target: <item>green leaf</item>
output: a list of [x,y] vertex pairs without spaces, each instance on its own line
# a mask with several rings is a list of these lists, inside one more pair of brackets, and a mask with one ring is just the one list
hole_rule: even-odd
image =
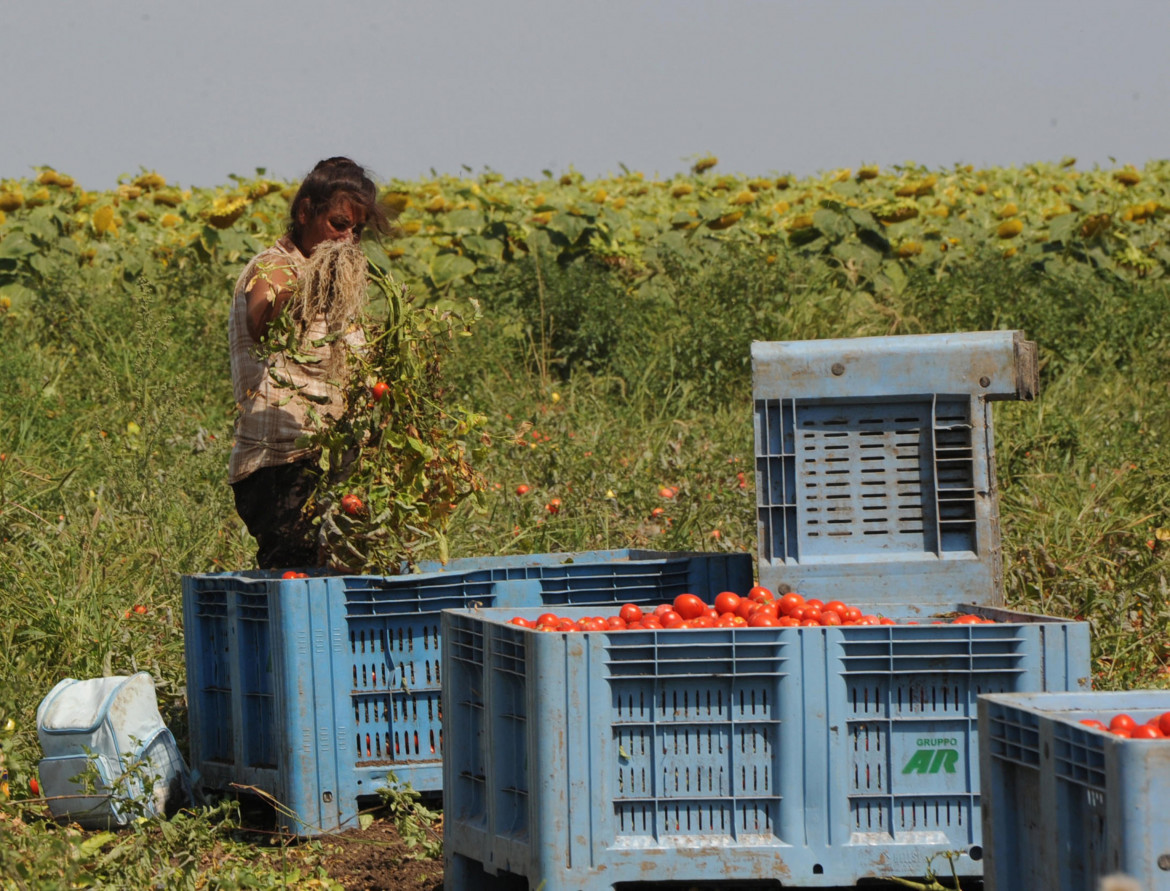
[[363,813],[358,816],[359,829],[366,830],[370,828],[374,821],[373,814]]
[[1048,222],[1049,238],[1052,241],[1067,242],[1077,229],[1077,225],[1080,219],[1080,215],[1076,213],[1065,213],[1054,217]]
[[447,230],[458,230],[479,231],[484,226],[485,220],[482,212],[474,209],[462,209],[447,213],[445,220]]
[[97,853],[103,846],[117,838],[116,834],[109,832],[97,832],[86,839],[78,846],[83,855],[87,857]]
[[504,252],[504,244],[501,240],[494,238],[487,238],[480,235],[468,235],[461,240],[464,248],[478,255],[485,256],[497,261],[502,260]]
[[23,234],[17,233],[0,240],[0,259],[21,259],[38,252],[38,248]]
[[477,269],[476,264],[470,258],[454,253],[440,253],[433,258],[429,268],[430,276],[435,287],[440,288],[459,278],[469,275]]
[[570,244],[576,243],[584,232],[590,228],[590,220],[586,217],[577,216],[566,213],[559,213],[549,221],[547,228],[564,236]]

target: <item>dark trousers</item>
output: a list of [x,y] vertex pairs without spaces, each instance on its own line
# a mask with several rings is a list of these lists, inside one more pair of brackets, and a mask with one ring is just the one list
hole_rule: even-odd
[[262,569],[312,568],[320,564],[314,529],[301,510],[315,489],[321,472],[314,458],[279,466],[261,468],[240,481],[232,484],[237,512],[257,542],[257,564]]

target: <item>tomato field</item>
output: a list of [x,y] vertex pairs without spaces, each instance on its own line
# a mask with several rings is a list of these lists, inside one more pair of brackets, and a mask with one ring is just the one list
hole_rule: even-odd
[[[749,349],[752,341],[1019,328],[1039,344],[1042,383],[1038,400],[995,407],[1006,601],[1014,608],[1082,619],[1092,625],[1095,687],[1165,686],[1170,667],[1167,554],[1170,549],[1170,287],[1170,161],[1113,169],[1080,169],[1074,160],[994,169],[857,166],[810,177],[723,174],[709,157],[687,175],[659,181],[632,171],[590,181],[574,171],[510,181],[492,172],[382,183],[382,200],[395,221],[389,236],[363,244],[370,262],[410,288],[418,305],[470,321],[445,358],[445,397],[476,415],[490,445],[474,458],[484,492],[454,507],[441,548],[456,557],[648,546],[659,550],[754,551],[756,534]],[[257,173],[215,188],[186,188],[144,169],[107,191],[89,191],[65,173],[45,168],[0,179],[0,717],[11,802],[0,804],[0,887],[77,887],[84,881],[131,885],[147,874],[171,888],[218,868],[208,887],[276,887],[287,863],[250,859],[205,811],[166,831],[143,825],[113,844],[57,832],[35,820],[36,705],[57,680],[146,669],[156,678],[163,715],[182,743],[185,735],[183,638],[178,579],[183,573],[251,567],[255,547],[235,513],[225,474],[234,416],[226,334],[230,289],[244,262],[282,233],[295,185]],[[319,849],[298,851],[300,878],[331,887]],[[369,494],[356,492],[345,513],[360,516]],[[172,853],[169,867],[156,867],[159,845]],[[419,557],[440,557],[437,538]]]

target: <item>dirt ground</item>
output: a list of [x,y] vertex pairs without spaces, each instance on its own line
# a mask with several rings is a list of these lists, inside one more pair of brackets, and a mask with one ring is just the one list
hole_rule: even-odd
[[443,891],[443,860],[411,860],[413,853],[401,839],[392,821],[378,819],[365,830],[353,829],[329,838],[324,844],[326,851],[320,862],[331,877],[343,884],[347,891]]

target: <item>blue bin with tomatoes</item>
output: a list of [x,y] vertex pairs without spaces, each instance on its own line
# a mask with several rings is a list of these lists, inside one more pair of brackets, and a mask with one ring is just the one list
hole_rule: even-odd
[[394,576],[308,575],[298,579],[261,571],[185,575],[182,579],[191,767],[205,789],[251,788],[276,799],[279,826],[302,836],[354,826],[361,797],[375,796],[390,774],[425,794],[441,792],[444,740],[441,722],[440,611],[447,608],[592,605],[615,610],[622,602],[656,603],[690,591],[746,590],[752,586],[752,555],[618,550],[457,559],[445,564],[424,564],[418,573]]
[[765,626],[599,629],[589,609],[560,610],[558,617],[595,630],[561,630],[547,619],[540,630],[515,624],[516,619],[537,622],[540,610],[462,609],[443,611],[443,729],[450,744],[444,754],[444,844],[447,880],[457,888],[608,889],[636,882],[729,883],[768,880],[795,887],[838,887],[881,878],[922,876],[931,857],[937,870],[947,868],[941,852],[959,851],[955,864],[960,877],[982,875],[977,698],[981,693],[1080,689],[1089,683],[1088,624],[956,602],[942,610],[985,620],[960,624],[913,610],[881,610],[892,624],[792,627]]
[[1109,732],[1108,724],[1140,726],[1152,722],[1170,732],[1170,690],[1140,691],[989,695],[979,698],[985,859],[985,886],[989,891],[1095,889],[1104,877],[1120,873],[1130,876],[1143,891],[1170,891],[1170,821],[1165,804],[1170,798],[1170,739],[1149,729],[1130,739]]
[[[796,887],[831,887],[890,877],[923,876],[929,863],[945,872],[942,851],[958,851],[958,874],[979,877],[983,867],[976,697],[983,693],[1085,690],[1090,684],[1089,625],[1005,610],[991,404],[1000,399],[1034,399],[1038,389],[1036,345],[1016,330],[752,344],[759,580],[762,585],[884,616],[890,625],[816,623],[816,627],[743,627],[544,632],[509,625],[504,610],[445,612],[444,722],[448,737],[471,741],[447,752],[445,764],[445,846],[449,879],[458,887],[509,887],[518,875],[531,889],[606,888],[626,882],[773,881]],[[994,621],[953,624],[956,612]]]

